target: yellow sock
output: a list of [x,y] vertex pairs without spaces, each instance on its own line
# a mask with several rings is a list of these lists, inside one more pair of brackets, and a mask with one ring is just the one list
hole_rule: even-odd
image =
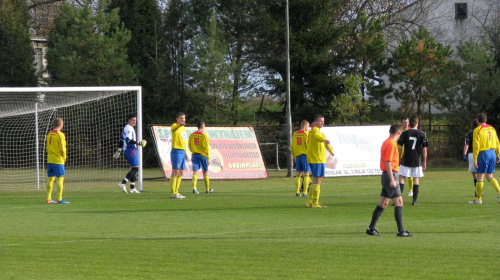
[[171,193],[173,197],[176,194],[177,178],[177,177],[172,176],[170,179],[171,187]]
[[206,176],[205,174],[203,178],[207,193],[209,190],[210,192],[210,182],[208,174]]
[[482,195],[484,186],[484,182],[482,181],[478,181],[476,184],[476,200],[482,200]]
[[182,181],[182,176],[177,176],[176,187],[176,193],[180,193],[179,192],[180,185]]
[[302,176],[297,176],[295,179],[295,184],[296,194],[300,194],[300,187]]
[[494,178],[493,178],[489,181],[490,183],[496,191],[498,193],[500,193],[500,187],[498,181]]
[[55,177],[48,177],[48,180],[46,186],[47,196],[47,200],[52,200],[51,197],[52,192],[53,188],[53,184],[55,180]]
[[413,191],[413,187],[414,183],[413,177],[408,177],[409,192],[410,191],[414,192]]
[[308,198],[307,204],[312,205],[313,203],[316,192],[316,187],[315,189],[316,184],[312,184],[311,187]]
[[321,185],[317,184],[315,186],[315,192],[313,200],[313,205],[315,205],[319,204],[320,190],[320,186]]
[[303,188],[303,193],[306,194],[308,193],[308,189],[310,182],[310,176],[308,175],[304,175]]
[[58,197],[58,199],[56,200],[60,201],[62,200],[63,188],[64,181],[64,177],[59,177],[57,181]]
[[193,190],[197,190],[197,183],[198,177],[197,179],[197,174],[193,174],[192,178]]

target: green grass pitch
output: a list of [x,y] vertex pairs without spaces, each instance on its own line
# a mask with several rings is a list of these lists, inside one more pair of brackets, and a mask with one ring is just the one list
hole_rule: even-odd
[[[487,181],[482,205],[467,205],[474,193],[471,176],[463,169],[429,169],[421,179],[420,206],[411,206],[405,189],[404,223],[407,230],[414,234],[414,238],[397,238],[392,206],[386,209],[377,226],[382,236],[377,237],[364,234],[373,210],[379,200],[380,180],[379,176],[323,179],[320,203],[327,205],[327,209],[311,209],[303,207],[307,198],[295,197],[293,179],[285,177],[285,172],[271,172],[268,180],[211,181],[216,193],[195,195],[191,193],[191,181],[183,181],[180,190],[187,198],[183,200],[169,200],[169,182],[161,180],[145,181],[143,194],[127,194],[120,192],[115,182],[96,187],[91,191],[85,191],[85,185],[73,190],[67,187],[64,197],[71,205],[49,205],[44,203],[45,191],[0,191],[0,279],[498,279],[500,275],[500,206],[497,195]],[[199,189],[204,190],[203,181],[199,181]]]

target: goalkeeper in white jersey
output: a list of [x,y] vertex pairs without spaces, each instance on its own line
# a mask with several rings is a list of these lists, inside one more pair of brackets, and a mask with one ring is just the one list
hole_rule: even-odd
[[137,141],[134,127],[136,126],[137,120],[137,116],[132,114],[127,117],[128,123],[124,128],[122,133],[120,137],[121,148],[126,159],[131,168],[123,180],[118,185],[123,191],[123,192],[127,193],[127,189],[126,186],[127,182],[130,182],[130,193],[140,193],[140,191],[135,188],[136,177],[138,172],[139,164],[137,149],[137,145],[144,147],[146,146],[146,140]]

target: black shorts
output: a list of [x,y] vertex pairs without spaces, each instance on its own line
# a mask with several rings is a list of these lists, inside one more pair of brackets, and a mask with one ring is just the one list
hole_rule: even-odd
[[381,176],[382,191],[381,192],[380,196],[390,198],[392,199],[401,196],[401,191],[399,186],[399,182],[396,181],[397,185],[397,187],[393,189],[390,185],[390,179],[387,172],[385,171],[384,171]]

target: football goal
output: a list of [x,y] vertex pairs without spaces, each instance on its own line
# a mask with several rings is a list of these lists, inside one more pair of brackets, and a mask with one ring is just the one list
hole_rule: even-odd
[[[0,88],[0,179],[0,190],[44,190],[47,179],[45,142],[47,133],[52,129],[53,120],[57,117],[63,118],[64,124],[62,131],[66,136],[67,146],[67,154],[65,182],[65,190],[87,190],[110,186],[118,188],[117,184],[122,180],[130,168],[123,156],[115,160],[112,155],[117,151],[120,135],[127,122],[127,115],[137,113],[137,139],[142,140],[142,91],[140,86],[124,86],[122,87],[48,87],[26,88]],[[138,175],[137,188],[142,191],[142,148],[139,148],[140,169]]]

